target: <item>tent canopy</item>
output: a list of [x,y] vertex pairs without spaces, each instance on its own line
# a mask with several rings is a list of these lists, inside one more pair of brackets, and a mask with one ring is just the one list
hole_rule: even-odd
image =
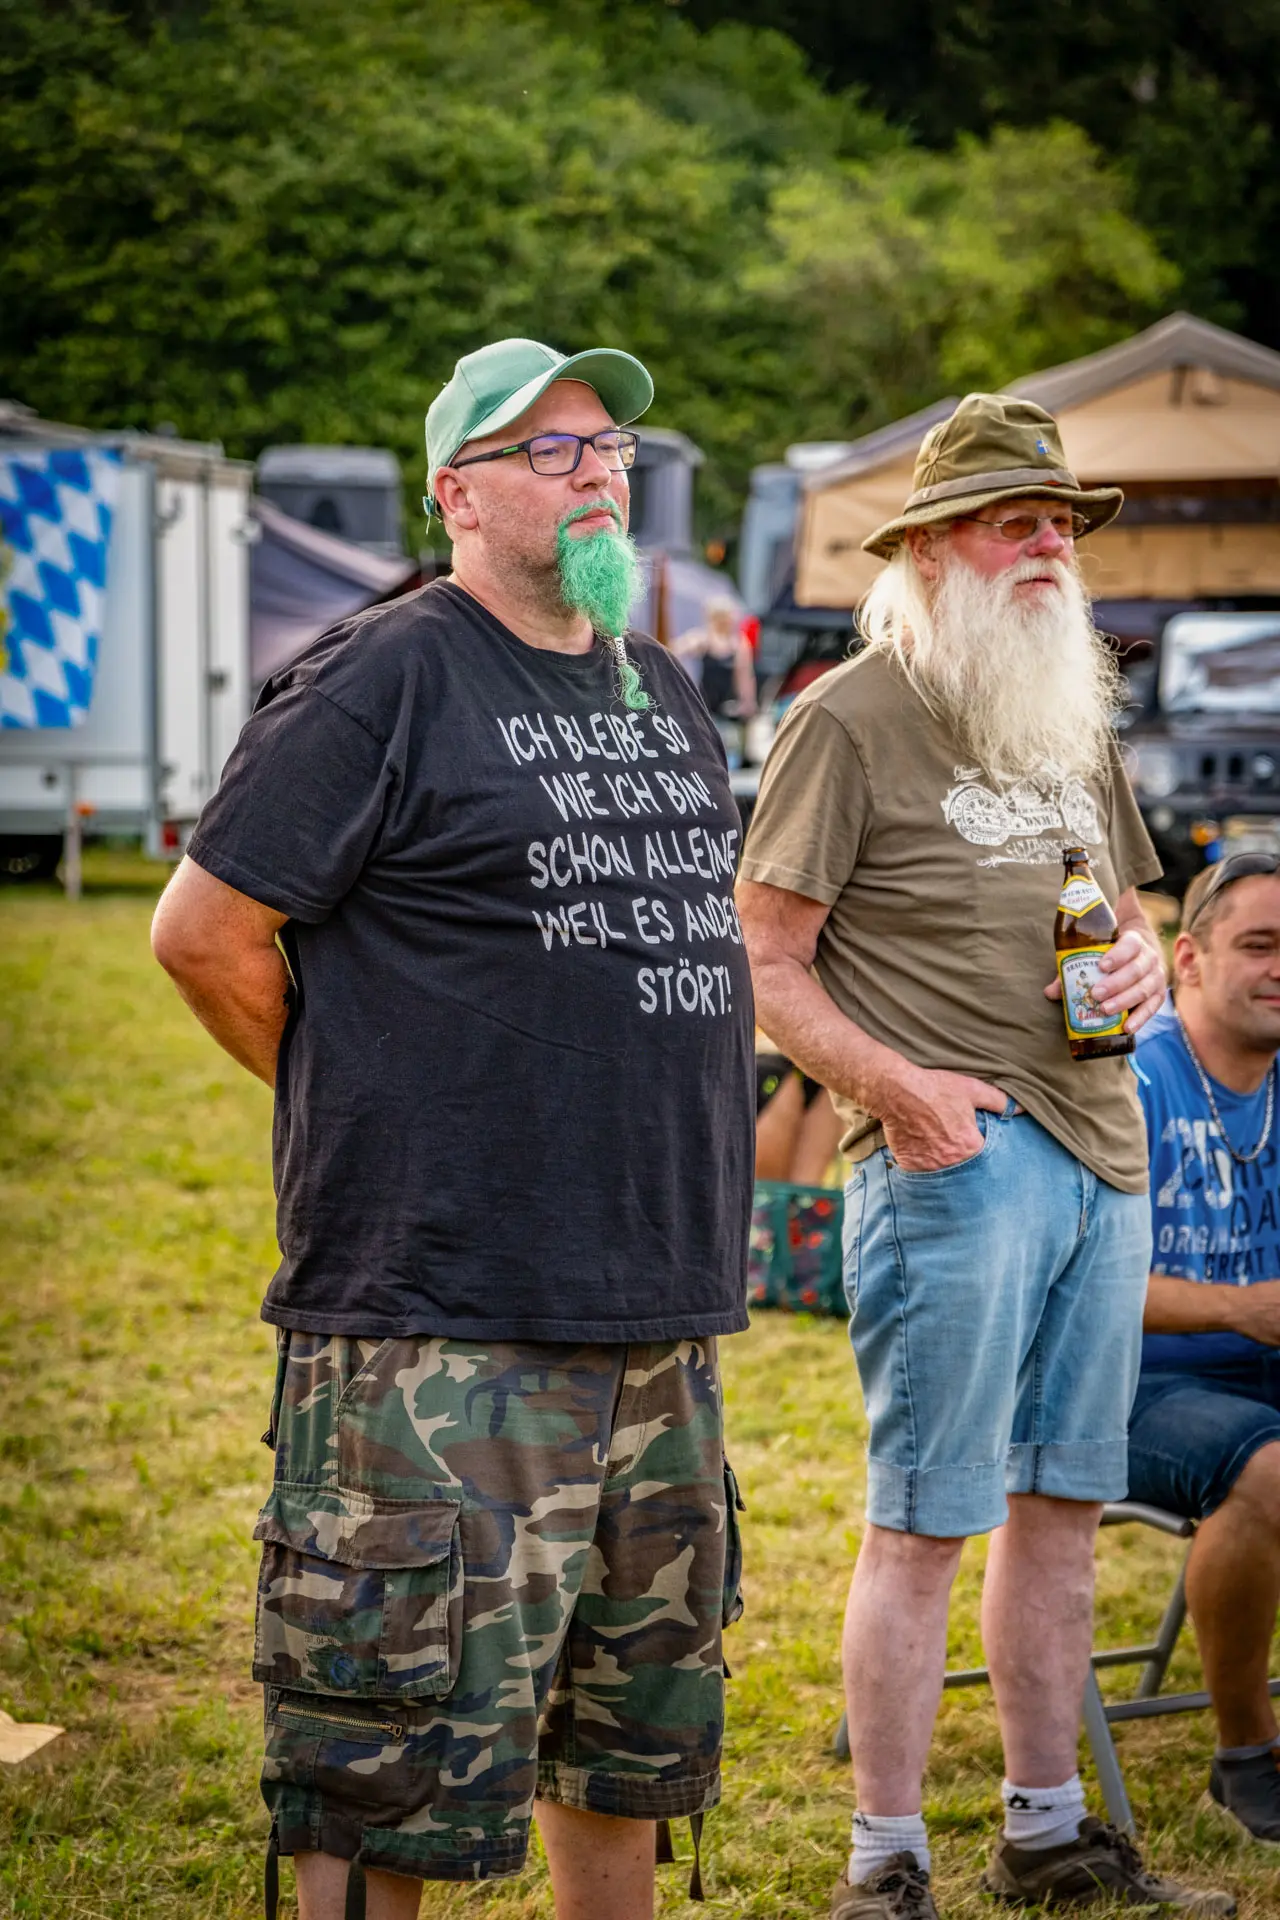
[[258,497],[252,509],[261,534],[251,551],[251,673],[255,687],[288,663],[330,625],[396,592],[418,573],[417,562],[403,557],[391,558],[308,525]]
[[[1080,558],[1092,592],[1111,598],[1280,593],[1280,353],[1180,312],[1113,348],[1012,383],[1006,391],[1034,401],[1057,416],[1068,464],[1085,485],[1119,483],[1129,496],[1118,521],[1083,544]],[[843,458],[805,478],[797,540],[796,602],[802,606],[854,608],[883,564],[860,549],[863,538],[900,511],[909,493],[916,454],[927,429],[951,413],[957,400],[953,396],[850,444]]]

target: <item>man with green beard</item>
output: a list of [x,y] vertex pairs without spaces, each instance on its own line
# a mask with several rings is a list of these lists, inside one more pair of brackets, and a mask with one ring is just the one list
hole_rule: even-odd
[[263,1306],[279,1340],[254,1668],[266,1691],[267,1910],[274,1912],[277,1854],[294,1855],[302,1920],[402,1920],[417,1913],[423,1879],[469,1881],[519,1872],[536,1816],[562,1920],[651,1920],[657,1822],[705,1812],[718,1799],[723,1700],[720,1627],[738,1612],[736,1498],[724,1459],[715,1336],[743,1328],[751,1165],[751,990],[731,895],[739,832],[718,736],[680,664],[626,627],[639,573],[626,528],[634,420],[653,396],[644,367],[614,349],[565,357],[533,341],[507,340],[465,356],[427,414],[429,490],[455,549],[453,576],[336,627],[266,687],[156,915],[154,949],[197,1016],[240,1063],[274,1087],[280,1265]]

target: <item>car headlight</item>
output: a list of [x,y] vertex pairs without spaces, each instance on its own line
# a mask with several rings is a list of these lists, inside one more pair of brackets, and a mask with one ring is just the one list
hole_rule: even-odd
[[1175,792],[1179,784],[1179,775],[1176,754],[1168,747],[1156,744],[1135,744],[1135,787],[1145,796],[1160,800]]

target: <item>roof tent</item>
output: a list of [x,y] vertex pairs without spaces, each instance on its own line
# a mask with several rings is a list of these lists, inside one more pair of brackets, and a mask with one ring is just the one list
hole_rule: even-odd
[[[1004,390],[1036,402],[1057,417],[1069,466],[1085,485],[1120,483],[1127,501],[1119,520],[1081,545],[1080,560],[1092,595],[1110,600],[1280,594],[1280,354],[1187,314],[1175,313],[1125,343],[1012,383]],[[801,606],[853,609],[883,564],[860,549],[863,538],[899,512],[910,491],[916,453],[927,429],[953,411],[957,398],[950,397],[850,444],[842,459],[805,477],[797,535],[795,600]]]
[[344,540],[295,518],[261,497],[253,502],[259,537],[250,550],[251,602],[251,669],[255,688],[283,667],[332,624],[404,589],[417,574],[417,562]]

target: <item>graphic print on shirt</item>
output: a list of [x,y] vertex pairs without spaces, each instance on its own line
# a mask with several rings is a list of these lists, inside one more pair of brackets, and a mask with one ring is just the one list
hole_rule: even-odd
[[[635,1006],[641,1015],[719,1019],[734,1013],[733,974],[727,950],[743,942],[732,894],[740,829],[724,827],[718,802],[700,771],[677,764],[695,751],[683,727],[671,714],[591,712],[583,722],[576,713],[534,711],[496,718],[506,751],[540,785],[547,802],[548,832],[527,844],[532,932],[549,954],[580,947],[630,947],[641,961],[635,972]],[[618,883],[630,883],[628,915],[620,924],[594,889],[606,887],[616,901]],[[661,884],[680,881],[679,891]]]
[[1154,1270],[1175,1277],[1207,1282],[1243,1284],[1280,1275],[1280,1202],[1275,1149],[1268,1147],[1256,1162],[1234,1164],[1215,1122],[1206,1116],[1177,1114],[1168,1118],[1161,1129],[1152,1162],[1159,1183],[1153,1186]]
[[979,867],[993,867],[1005,864],[1044,865],[1061,862],[1064,831],[1073,843],[1096,847],[1104,838],[1096,803],[1081,779],[1047,766],[1039,775],[1007,782],[973,767],[958,766],[953,770],[955,783],[940,804],[945,820],[971,845],[998,850],[977,859]]

